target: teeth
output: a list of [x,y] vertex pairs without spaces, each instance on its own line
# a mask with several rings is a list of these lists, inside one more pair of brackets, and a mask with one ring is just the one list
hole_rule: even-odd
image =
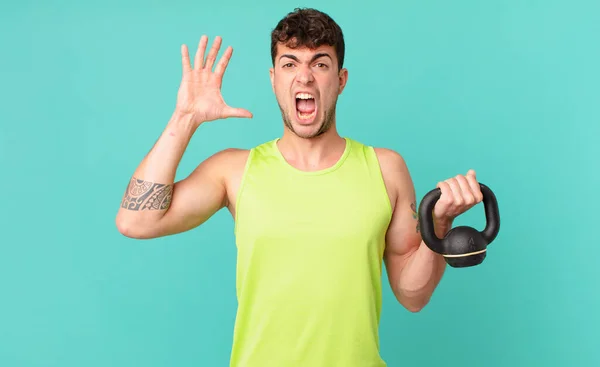
[[314,96],[312,94],[306,93],[298,93],[296,96],[296,98],[301,99],[314,99]]
[[311,113],[303,113],[299,111],[298,112],[298,117],[301,119],[311,119],[316,113],[316,111],[314,111]]

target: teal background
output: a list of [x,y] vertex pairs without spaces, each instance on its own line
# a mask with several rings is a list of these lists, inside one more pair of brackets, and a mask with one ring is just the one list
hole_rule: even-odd
[[[128,179],[161,132],[173,111],[180,75],[180,45],[185,42],[194,53],[201,34],[218,35],[235,50],[222,86],[225,99],[231,106],[247,108],[255,114],[252,120],[232,119],[203,125],[192,141],[177,172],[178,179],[185,177],[202,159],[225,147],[248,148],[282,134],[282,121],[268,80],[270,31],[280,18],[297,6],[314,6],[331,14],[345,30],[349,84],[338,104],[339,133],[369,144],[396,149],[406,158],[420,198],[444,179],[476,168],[479,180],[493,188],[499,201],[502,227],[483,265],[472,269],[449,269],[429,305],[419,314],[408,313],[394,299],[384,273],[385,295],[381,325],[382,355],[390,366],[588,366],[600,364],[600,298],[597,231],[600,140],[600,2],[596,1],[509,1],[290,2],[198,1],[11,1],[0,5],[0,188],[3,192],[0,246],[0,367],[227,366],[235,313],[235,250],[232,219],[223,210],[200,228],[176,236],[146,241],[128,239],[119,234],[113,221]],[[483,229],[483,208],[479,205],[456,220]]]

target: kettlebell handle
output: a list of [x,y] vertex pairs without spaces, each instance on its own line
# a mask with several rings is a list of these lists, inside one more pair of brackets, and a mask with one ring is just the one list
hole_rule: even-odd
[[[426,194],[423,198],[419,207],[419,214],[418,212],[422,238],[425,243],[434,251],[439,253],[443,253],[442,239],[438,238],[435,233],[433,219],[433,210],[435,205],[441,196],[441,189],[435,188]],[[500,225],[499,220],[499,211],[496,196],[486,184],[479,183],[481,191],[483,195],[483,201],[486,219],[486,225],[483,231],[479,232],[488,244],[492,242],[498,234]]]

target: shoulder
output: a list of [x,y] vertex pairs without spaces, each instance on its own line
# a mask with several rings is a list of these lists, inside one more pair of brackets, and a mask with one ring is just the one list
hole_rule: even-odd
[[265,142],[248,149],[230,147],[219,151],[212,155],[204,162],[202,164],[207,163],[220,171],[226,179],[230,176],[238,176],[243,173],[250,158],[252,153],[255,155],[269,148],[272,143],[270,140],[269,142]]
[[231,148],[227,148],[219,151],[209,158],[215,161],[219,161],[221,163],[229,163],[233,164],[241,162],[247,160],[248,157],[252,149]]
[[249,163],[249,161],[253,155],[260,155],[262,151],[266,150],[271,142],[265,142],[248,149],[236,148],[229,148],[219,151],[207,159],[211,161],[210,165],[216,170],[214,174],[219,176],[221,181],[225,186],[228,192],[236,192],[238,189]]
[[406,177],[410,177],[406,162],[403,156],[397,151],[390,148],[373,146],[356,140],[350,139],[354,146],[358,147],[369,154],[374,154],[385,182],[387,188],[391,195],[397,189],[397,185],[401,185],[406,182]]
[[372,150],[375,154],[381,166],[385,166],[385,169],[392,168],[395,166],[406,166],[406,165],[402,156],[400,153],[390,148],[383,147],[379,147],[367,144],[359,140],[348,138],[353,145],[353,146],[365,151]]
[[210,166],[216,171],[225,179],[235,175],[244,170],[247,161],[251,151],[251,149],[232,148],[226,148],[215,153],[209,157],[206,161],[200,164],[206,164]]
[[221,182],[225,181],[237,171],[241,168],[243,170],[246,161],[249,154],[250,150],[233,148],[228,148],[216,152],[200,162],[195,168],[188,178],[191,181],[209,179],[214,182]]
[[398,152],[389,148],[373,147],[375,153],[379,162],[380,168],[386,188],[394,208],[397,201],[412,197],[412,193],[414,192],[414,188],[410,173],[405,160],[403,156]]
[[377,147],[372,147],[376,155],[380,165],[383,174],[389,176],[395,176],[399,174],[408,174],[408,168],[405,160],[403,156],[398,152],[389,148]]

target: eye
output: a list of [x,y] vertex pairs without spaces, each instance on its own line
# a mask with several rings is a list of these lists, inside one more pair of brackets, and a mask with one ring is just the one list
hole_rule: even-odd
[[294,65],[291,63],[287,63],[282,66],[284,68],[288,67],[292,67]]
[[323,63],[319,63],[316,65],[320,68],[324,68],[329,67],[325,64]]

